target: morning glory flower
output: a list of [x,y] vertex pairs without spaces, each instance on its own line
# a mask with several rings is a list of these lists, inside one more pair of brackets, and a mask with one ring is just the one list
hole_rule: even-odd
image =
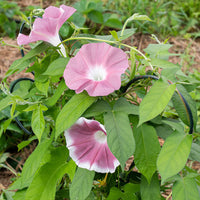
[[82,46],[78,52],[75,57],[71,58],[64,72],[64,77],[66,85],[77,93],[81,93],[84,90],[86,90],[90,96],[105,96],[119,89],[121,85],[121,74],[125,72],[128,67],[128,61],[126,53],[120,49],[107,44],[108,43],[89,43],[91,44],[86,44]]
[[89,170],[93,170],[100,173],[109,173],[107,172],[113,173],[118,165],[120,164],[118,160],[114,157],[107,144],[107,135],[104,126],[97,121],[93,120],[89,120],[85,118],[81,117],[71,128],[65,131],[65,136],[68,149],[71,157],[79,167],[88,169]]
[[[42,17],[43,18],[36,18],[33,24],[32,30],[28,36],[23,34],[19,33],[17,40],[18,45],[22,45],[41,40],[51,43],[53,46],[57,46],[61,41],[59,35],[59,30],[63,24],[63,23],[77,10],[73,8],[68,6],[62,5],[58,8],[53,6],[46,8]],[[66,56],[65,47],[61,44],[60,46],[60,50],[64,56]]]

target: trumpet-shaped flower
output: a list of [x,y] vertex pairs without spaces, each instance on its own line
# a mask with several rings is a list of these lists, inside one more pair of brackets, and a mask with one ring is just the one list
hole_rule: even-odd
[[79,167],[88,169],[89,170],[93,170],[97,172],[103,173],[107,173],[109,172],[113,173],[118,165],[120,164],[118,160],[114,157],[107,144],[107,135],[104,126],[97,121],[93,120],[89,120],[81,117],[71,128],[65,131],[65,136],[68,149],[71,157]]
[[[40,40],[42,40],[50,43],[54,46],[57,46],[61,41],[59,35],[59,30],[63,24],[63,23],[77,10],[73,8],[68,6],[62,5],[58,8],[53,6],[46,8],[42,17],[43,18],[36,18],[33,24],[32,30],[28,36],[20,33],[17,38],[17,42],[19,46],[20,45],[26,44]],[[66,55],[65,49],[63,45],[60,45],[60,50],[65,57]]]
[[121,85],[121,74],[125,72],[128,67],[128,61],[126,53],[121,50],[121,49],[111,46],[106,43],[89,43],[91,44],[86,44],[82,46],[78,52],[75,57],[71,58],[64,72],[64,77],[66,85],[71,89],[75,90],[77,94],[85,90],[86,90],[90,96],[105,96],[119,89]]

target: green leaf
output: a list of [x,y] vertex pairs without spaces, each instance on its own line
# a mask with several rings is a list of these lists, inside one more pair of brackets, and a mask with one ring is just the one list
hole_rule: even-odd
[[140,189],[141,195],[142,200],[160,200],[161,198],[160,191],[160,187],[157,173],[155,173],[152,178],[150,184],[148,182],[144,176],[142,176],[141,183],[141,187],[140,185],[141,191]]
[[122,197],[123,200],[136,200],[138,199],[136,195],[135,194],[135,193],[140,191],[140,185],[138,184],[127,183],[127,184],[123,186],[124,193]]
[[56,90],[57,91],[55,91],[53,96],[49,98],[48,99],[45,103],[45,105],[49,106],[50,107],[54,105],[55,103],[56,105],[56,103],[61,96],[64,91],[67,87],[65,83],[64,79],[62,80],[61,81]]
[[39,168],[44,164],[45,164],[45,161],[48,161],[48,155],[49,157],[48,150],[50,145],[52,141],[52,139],[48,139],[48,140],[43,141],[40,143],[39,144],[30,156],[29,156],[24,165],[21,176],[9,189],[12,190],[18,189],[22,189],[28,186],[32,181],[34,175]]
[[161,76],[164,77],[166,78],[164,79],[171,80],[173,82],[177,82],[176,73],[181,69],[179,68],[163,68],[161,72]]
[[169,84],[162,81],[163,80],[158,80],[152,87],[148,93],[144,98],[141,103],[139,109],[140,117],[139,124],[138,126],[145,122],[150,120],[154,118],[162,112],[165,108],[169,102],[176,88],[176,85],[174,84],[169,85]]
[[184,129],[184,127],[182,123],[178,120],[166,119],[168,120],[162,120],[163,123],[168,125],[174,130],[176,130],[181,133],[185,134]]
[[119,38],[116,31],[112,30],[114,31],[110,31],[110,33],[116,41],[119,41]]
[[111,107],[110,106],[106,101],[102,100],[99,100],[93,104],[85,111],[83,115],[85,116],[83,117],[92,117],[97,116],[106,112],[111,111]]
[[139,184],[137,184],[127,183],[127,184],[123,186],[123,188],[124,192],[123,192],[119,189],[115,187],[111,187],[109,195],[106,200],[116,200],[120,199],[125,200],[136,200],[138,199],[134,193],[139,192],[140,190]]
[[17,145],[18,149],[18,151],[19,151],[28,145],[34,140],[38,138],[35,136],[33,136],[28,139],[29,140],[23,141]]
[[135,152],[134,155],[134,161],[136,166],[143,175],[145,176],[149,183],[150,183],[151,179],[157,168],[156,165],[157,158],[160,151],[160,146],[155,129],[151,126],[144,124],[137,128],[133,128],[134,135],[136,146]]
[[108,145],[111,151],[114,155],[119,161],[122,167],[123,170],[125,163],[131,155],[133,155],[135,148],[135,142],[133,136],[132,130],[130,125],[128,116],[127,114],[123,112],[119,112],[115,111],[115,107],[114,105],[114,110],[111,111],[113,112],[108,112],[104,114],[105,130],[106,128]]
[[45,164],[41,167],[34,177],[34,178],[31,184],[26,193],[26,197],[25,200],[53,200],[55,199],[56,187],[57,183],[68,170],[68,163],[66,163],[66,161],[68,157],[68,151],[66,147],[64,146],[60,146],[62,147],[57,147],[52,150],[51,153],[51,159]]
[[22,58],[14,61],[12,65],[11,65],[4,78],[5,79],[9,76],[17,71],[19,71],[19,72],[23,70],[27,67],[35,60],[35,56],[43,52],[48,48],[49,48],[50,45],[47,43],[42,43],[40,44],[33,49],[31,50]]
[[93,185],[93,181],[95,173],[94,171],[90,171],[86,169],[80,168],[78,168],[75,174],[75,176],[70,187],[70,199],[73,200],[82,200],[86,199],[88,195],[89,195]]
[[121,41],[126,39],[131,36],[135,33],[137,29],[135,28],[128,28],[130,29],[125,29],[123,33],[123,36],[120,36],[121,34],[121,31],[118,31],[117,33],[119,38],[120,37],[120,39]]
[[123,194],[121,190],[115,187],[112,187],[110,190],[110,192],[106,200],[114,200],[114,199],[118,200],[122,198]]
[[42,135],[42,134],[45,128],[45,122],[42,109],[42,106],[39,104],[37,108],[35,108],[37,109],[33,111],[32,115],[31,126],[33,131],[37,137],[40,142]]
[[88,16],[93,22],[102,24],[104,22],[103,18],[103,14],[99,11],[95,10],[92,10],[92,11],[88,13]]
[[160,152],[157,162],[157,168],[160,173],[162,178],[162,182],[163,182],[168,178],[175,175],[180,171],[182,170],[187,161],[190,151],[192,143],[192,135],[185,135],[176,131],[168,137],[165,142]]
[[[185,124],[189,126],[190,124],[190,122],[187,110],[186,111],[185,105],[183,101],[181,96],[179,94],[175,93],[174,94],[172,98],[172,101],[175,108],[180,118]],[[178,89],[186,100],[189,105],[192,112],[193,119],[194,123],[194,129],[196,129],[197,117],[197,112],[196,103],[189,94],[185,88],[181,85],[177,85],[177,87]]]
[[47,96],[47,94],[49,86],[49,80],[45,81],[47,82],[43,82],[35,81],[35,85],[36,87],[40,92],[44,93],[45,96]]
[[192,143],[191,151],[189,157],[190,160],[192,160],[200,162],[200,145],[195,143]]
[[169,125],[165,124],[160,124],[162,125],[156,125],[155,128],[158,136],[165,140],[169,135],[171,135],[172,132],[173,134],[173,130]]
[[71,180],[72,182],[74,177],[75,176],[76,168],[77,167],[74,161],[72,160],[70,160],[67,164],[66,170],[68,175],[69,175],[69,177]]
[[184,177],[174,183],[172,190],[172,198],[175,200],[196,200],[200,199],[200,195],[198,190],[197,185],[194,178]]
[[126,20],[130,21],[128,22],[135,20],[149,21],[152,21],[148,16],[144,15],[140,15],[137,13],[134,14]]
[[16,192],[4,190],[5,196],[6,196],[6,200],[13,200],[13,198],[12,198],[15,193]]
[[59,75],[63,75],[64,71],[69,60],[69,58],[59,58],[55,60],[48,66],[47,70],[42,74],[44,75],[55,76]]
[[75,94],[65,105],[61,111],[58,115],[56,121],[56,138],[65,130],[71,127],[91,104],[97,99],[96,97],[92,97],[84,93],[79,93],[81,94]]
[[179,68],[177,69],[181,68],[177,65],[170,62],[166,60],[165,60],[154,58],[151,59],[151,64],[154,66],[162,68]]
[[138,115],[139,113],[139,107],[133,104],[132,104],[126,100],[126,98],[121,97],[121,98],[117,100],[114,106],[114,110],[118,112],[124,112],[128,114]]
[[143,50],[145,51],[145,52],[149,54],[151,59],[154,58],[168,60],[169,56],[175,55],[170,53],[169,52],[168,50],[174,45],[166,44],[149,44],[147,48]]
[[104,24],[106,26],[118,29],[121,29],[123,25],[122,24],[120,20],[115,18],[111,18],[107,20]]
[[13,103],[13,101],[11,97],[9,96],[8,96],[4,98],[0,101],[0,110],[2,110]]
[[13,200],[20,200],[25,199],[25,195],[27,190],[25,188],[24,190],[20,190],[16,191],[13,197]]

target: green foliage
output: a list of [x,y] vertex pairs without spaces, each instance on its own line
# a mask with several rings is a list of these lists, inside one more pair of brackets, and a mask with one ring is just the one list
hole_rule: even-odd
[[70,199],[73,200],[82,200],[87,198],[88,197],[91,190],[92,189],[93,181],[95,173],[94,171],[90,171],[82,168],[78,168],[76,172],[75,176],[72,182],[70,189]]
[[150,180],[150,184],[144,176],[142,176],[141,184],[140,188],[141,186],[141,198],[145,200],[152,200],[150,199],[160,200],[161,198],[160,191],[160,187],[159,182],[158,175],[156,172],[152,177],[151,182]]
[[96,99],[95,97],[91,97],[88,95],[84,93],[80,93],[82,94],[78,94],[74,95],[72,99],[71,98],[69,102],[67,102],[59,114],[56,120],[56,138],[65,130],[72,126],[84,112]]
[[[105,113],[104,116],[105,127],[107,131],[108,136],[107,141],[108,139],[108,145],[111,151],[119,161],[123,170],[126,161],[133,153],[135,149],[135,143],[130,125],[128,117],[127,109],[126,108],[130,106],[131,107],[129,103],[126,101],[127,102],[123,104],[120,102],[124,102],[123,99],[119,99],[115,104],[112,110],[108,112]],[[118,110],[118,105],[120,105],[120,110]]]
[[48,162],[44,164],[34,176],[33,180],[30,185],[27,191],[25,196],[25,200],[53,200],[55,199],[55,195],[57,182],[61,179],[64,174],[71,170],[70,166],[70,162],[66,163],[66,160],[68,156],[68,152],[66,148],[63,146],[60,147],[51,149],[50,156],[50,158]]
[[[176,88],[176,86],[175,84],[169,85],[169,84],[164,82],[161,80],[159,80],[153,85],[149,92],[145,97],[142,102],[141,102],[139,111],[140,115],[140,119],[139,124],[140,125],[145,122],[154,118],[162,112],[165,108],[169,102]],[[154,109],[152,111],[152,107],[153,105]]]
[[162,177],[162,182],[166,181],[166,179],[171,177],[178,173],[178,172],[182,170],[185,165],[190,152],[191,147],[192,143],[192,136],[190,135],[186,135],[183,133],[175,132],[169,136],[166,140],[160,152],[157,162],[157,167]]
[[[136,166],[141,173],[145,176],[149,183],[150,183],[151,179],[157,168],[156,165],[157,158],[160,151],[160,145],[158,141],[157,136],[155,129],[151,126],[145,124],[133,129],[134,133],[134,136],[136,145],[136,149],[134,155],[134,161]],[[153,149],[151,148],[154,147]]]
[[14,38],[16,38],[16,31],[18,27],[19,29],[19,25],[16,24],[14,17],[20,14],[20,10],[16,2],[9,2],[5,0],[1,0],[0,3],[0,28],[1,36],[6,35],[6,33],[9,37]]
[[[163,43],[151,44],[144,50],[145,55],[136,48],[121,42],[135,33],[135,28],[126,28],[127,26],[136,27],[142,31],[157,30],[156,26],[148,27],[146,21],[150,25],[154,24],[150,19],[154,20],[156,14],[174,22],[179,18],[179,14],[175,15],[173,10],[166,14],[169,8],[173,8],[177,4],[171,2],[151,1],[147,6],[147,1],[116,1],[114,5],[110,0],[106,6],[99,0],[82,0],[75,4],[77,11],[59,32],[66,38],[65,45],[69,57],[65,58],[61,57],[55,48],[45,43],[40,43],[36,45],[22,58],[13,62],[8,71],[1,85],[0,102],[0,152],[6,151],[11,143],[15,143],[20,151],[34,140],[38,141],[37,146],[28,158],[15,181],[9,189],[4,190],[0,198],[4,198],[17,200],[24,199],[58,200],[71,199],[125,199],[135,200],[162,199],[161,194],[170,186],[172,190],[172,198],[177,199],[199,199],[200,175],[186,164],[188,159],[199,161],[200,131],[199,117],[200,105],[199,86],[200,80],[198,72],[186,75],[180,70],[180,66],[168,61],[169,56],[179,56],[168,52],[172,45]],[[107,96],[99,97],[91,97],[85,91],[79,94],[67,87],[63,78],[63,73],[69,60],[77,53],[82,44],[91,42],[106,42],[118,48],[126,48],[126,52],[130,58],[130,66],[122,76],[122,87]],[[106,175],[78,167],[70,157],[63,134],[65,130],[71,127],[81,116],[90,119],[95,119],[105,126],[108,146],[113,154],[121,164],[114,173]],[[10,76],[27,68],[27,72],[34,72],[34,82],[28,80],[19,82],[10,93],[6,82]],[[25,127],[34,134],[29,137],[24,137],[23,132],[14,121],[15,116],[19,119]],[[187,134],[192,127],[190,112],[181,97],[180,91],[190,106],[194,125],[192,135]],[[156,76],[160,79],[152,82],[151,78],[132,80],[147,74]],[[129,169],[124,170],[125,163],[133,154],[134,160]],[[117,7],[118,11],[105,10],[105,6]],[[7,154],[3,153],[0,163],[4,165]],[[164,140],[164,144],[161,149],[158,136]],[[92,35],[92,33],[104,34],[103,30],[110,34],[104,35]],[[131,83],[126,91],[122,90],[127,83]],[[171,23],[168,30],[163,30],[166,34],[172,30]],[[129,16],[121,17],[125,12],[131,12]],[[160,17],[161,22],[167,22]],[[144,14],[151,12],[148,17]],[[9,190],[18,190],[15,193]],[[123,10],[118,7],[123,5]],[[137,12],[131,13],[137,8]],[[112,27],[118,30],[110,30]],[[108,32],[104,27],[108,28]]]
[[19,29],[20,25],[21,18],[19,17],[21,16],[25,14],[25,15],[29,15],[34,9],[38,8],[38,6],[30,6],[26,7],[26,10],[22,13],[20,6],[18,5],[16,1],[12,1],[2,0],[0,2],[0,37],[4,36],[8,36],[13,39],[16,38],[16,34]]
[[179,0],[171,1],[164,0],[154,1],[144,0],[142,1],[138,0],[130,1],[122,0],[118,0],[114,2],[111,0],[107,0],[104,6],[108,9],[116,11],[122,16],[122,20],[126,19],[134,13],[138,13],[142,15],[146,15],[154,21],[146,23],[138,21],[133,25],[128,24],[133,27],[133,26],[137,28],[139,32],[148,33],[159,33],[159,35],[165,37],[171,35],[177,36],[178,35],[184,35],[187,33],[194,36],[198,34],[199,30],[199,22],[200,24],[199,17],[200,13],[198,9],[200,5],[199,1],[195,1],[191,0],[187,1],[177,1]]
[[179,178],[175,183],[172,189],[173,194],[172,195],[173,198],[179,200],[184,199],[182,200],[199,199],[200,197],[200,196],[196,183],[195,179],[196,178],[187,176],[183,178],[179,177]]

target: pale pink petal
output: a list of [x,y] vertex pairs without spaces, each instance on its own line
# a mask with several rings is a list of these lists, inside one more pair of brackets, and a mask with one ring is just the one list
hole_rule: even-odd
[[[55,29],[52,29],[51,21],[47,19],[36,18],[34,22],[32,31],[30,32],[29,36],[27,36],[23,34],[20,33],[17,38],[17,41],[18,45],[26,44],[37,41],[42,40],[48,42],[49,42],[55,38],[59,38],[58,34],[55,31]],[[61,43],[60,39],[59,40]]]
[[81,91],[86,90],[90,96],[105,96],[119,89],[121,85],[121,74],[125,72],[128,67],[128,60],[125,52],[118,48],[113,47],[105,43],[92,43],[83,45],[75,57],[71,58],[64,72],[64,77],[66,84],[69,88],[74,90],[78,93],[83,92]]
[[120,164],[118,160],[114,157],[107,144],[107,137],[105,129],[103,125],[98,122],[94,120],[88,120],[82,117],[69,129],[65,131],[65,135],[67,146],[69,150],[71,158],[74,160],[79,167],[88,169],[89,170],[93,170],[97,172],[103,173],[107,173],[109,172],[113,173],[118,165]]
[[[28,44],[29,43],[41,40],[48,42],[55,46],[60,45],[61,41],[59,37],[59,30],[63,23],[77,10],[73,8],[61,4],[60,8],[55,7],[51,6],[45,9],[45,11],[43,15],[43,18],[36,18],[33,24],[33,27],[29,35],[29,36],[20,33],[17,38],[17,41],[18,45]],[[64,47],[61,43],[60,47],[60,50],[64,56],[66,56],[66,52]]]
[[56,21],[56,23],[54,29],[59,30],[63,24],[76,10],[75,8],[63,5],[61,5],[60,8],[58,8],[53,6],[49,6],[49,7],[45,9],[45,11],[43,15],[43,18],[47,18],[51,20],[52,21]]

